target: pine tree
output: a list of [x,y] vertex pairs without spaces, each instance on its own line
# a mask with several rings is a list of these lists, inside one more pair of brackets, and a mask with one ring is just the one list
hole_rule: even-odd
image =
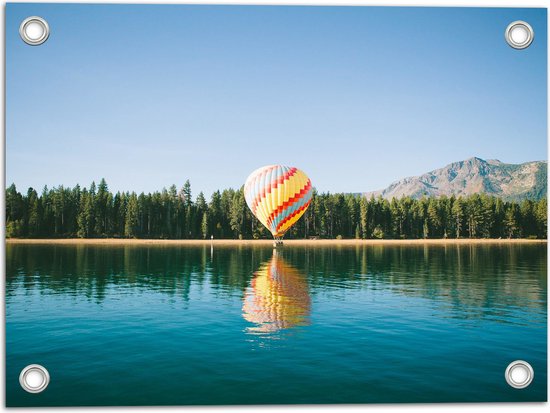
[[518,231],[518,222],[517,217],[518,209],[516,204],[511,204],[507,210],[505,214],[504,222],[506,234],[508,238],[512,238],[516,236]]
[[209,228],[208,213],[205,211],[203,214],[201,225],[201,231],[203,239],[206,239],[209,233]]
[[215,191],[212,195],[210,203],[208,207],[209,213],[209,219],[212,225],[212,232],[215,238],[223,238],[222,227],[222,223],[223,219],[222,216],[221,195],[219,191]]
[[[441,236],[441,219],[438,206],[438,201],[434,198],[430,198],[428,202],[427,215],[427,219],[426,224],[428,225],[430,237],[431,236],[435,238]],[[427,236],[424,237],[427,238]]]
[[59,188],[54,188],[51,192],[52,205],[54,222],[54,232],[56,236],[63,234],[65,221],[64,217],[65,203],[65,194],[63,186],[57,187]]
[[494,237],[499,238],[504,235],[503,226],[504,226],[505,204],[501,198],[496,198],[494,207],[493,226],[492,233]]
[[8,238],[24,236],[24,228],[25,214],[26,214],[22,195],[17,190],[15,184],[12,184],[6,191],[6,237]]
[[77,236],[81,238],[86,238],[91,236],[91,230],[93,211],[93,200],[91,195],[86,188],[82,192],[80,199],[80,203],[78,217],[78,225]]
[[105,179],[102,178],[97,188],[97,193],[94,200],[95,204],[94,206],[95,214],[96,218],[94,226],[94,231],[97,235],[101,236],[105,236],[107,232],[108,222],[108,209],[109,195],[108,186]]
[[537,231],[537,225],[535,220],[534,205],[533,201],[527,199],[523,200],[520,206],[521,224],[522,232],[521,236],[526,237],[536,235]]
[[403,234],[403,230],[404,218],[402,211],[399,206],[399,202],[397,198],[393,197],[390,203],[390,207],[392,227],[392,233],[395,238],[401,238]]
[[463,226],[462,226],[464,214],[464,206],[462,197],[458,197],[454,202],[452,208],[452,214],[454,225],[455,233],[457,239],[461,237],[462,231]]
[[482,203],[479,195],[475,194],[468,198],[466,203],[466,207],[468,219],[468,232],[470,238],[477,238],[480,234],[480,230],[484,224],[484,216]]
[[484,194],[481,197],[481,203],[482,215],[481,226],[479,235],[485,238],[491,238],[492,234],[492,230],[494,221],[494,211],[495,207],[494,198],[488,196]]
[[367,239],[369,235],[368,232],[368,201],[366,197],[362,195],[360,202],[360,220],[361,238],[366,239]]
[[243,193],[241,188],[241,190],[234,192],[231,202],[229,211],[230,217],[230,226],[235,235],[239,239],[243,237],[244,211],[245,206],[245,202]]
[[39,236],[40,232],[40,217],[41,213],[40,208],[40,203],[37,192],[33,188],[29,188],[27,195],[28,202],[29,206],[28,231],[28,235],[31,237],[35,237]]
[[126,212],[125,227],[125,236],[129,238],[136,238],[138,234],[137,233],[139,221],[138,223],[138,215],[139,211],[136,193],[132,192],[129,198],[128,204]]
[[182,189],[182,199],[185,206],[188,207],[192,205],[192,198],[191,185],[189,180],[186,180],[186,181]]
[[536,203],[534,213],[537,224],[537,238],[547,238],[547,199],[541,199]]

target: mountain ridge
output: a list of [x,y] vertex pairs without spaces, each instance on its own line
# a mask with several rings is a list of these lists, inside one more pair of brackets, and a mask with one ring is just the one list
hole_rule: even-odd
[[506,200],[539,199],[546,197],[547,191],[547,161],[532,161],[519,164],[505,163],[497,159],[491,159],[485,160],[478,157],[472,157],[465,160],[453,162],[441,168],[436,169],[417,176],[411,176],[395,181],[385,188],[380,190],[363,193],[366,197],[379,196],[388,199],[405,197],[420,198],[424,196],[465,196],[480,193],[499,197]]

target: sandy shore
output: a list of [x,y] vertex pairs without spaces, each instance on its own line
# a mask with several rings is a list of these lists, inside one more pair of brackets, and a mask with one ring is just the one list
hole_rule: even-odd
[[[116,239],[112,238],[98,239],[19,239],[11,238],[6,240],[7,244],[45,244],[98,245],[151,245],[198,246],[202,245],[229,246],[270,245],[274,243],[270,240],[226,240],[222,239],[212,240],[170,240],[148,239]],[[320,240],[285,240],[284,245],[307,246],[350,246],[373,245],[423,245],[427,244],[436,245],[469,244],[494,244],[545,243],[548,240],[516,239],[423,239],[399,240],[376,240],[370,239],[366,240],[346,239],[341,240],[325,239]]]

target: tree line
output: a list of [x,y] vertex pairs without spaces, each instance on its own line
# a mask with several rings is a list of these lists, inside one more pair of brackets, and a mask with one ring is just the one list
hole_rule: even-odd
[[[188,179],[179,191],[175,186],[151,193],[121,192],[111,193],[106,182],[103,178],[97,186],[94,182],[89,188],[59,186],[51,189],[45,187],[40,194],[31,187],[22,195],[13,183],[6,191],[6,236],[26,238],[97,238],[101,237],[169,239],[204,239],[208,238],[245,239],[271,238],[269,231],[254,217],[245,202],[243,187],[214,192],[208,201],[201,191],[194,199]],[[359,239],[486,238],[547,238],[547,199],[536,200],[508,201],[483,194],[464,196],[387,199],[340,193],[319,193],[314,190],[311,204],[305,214],[286,234],[285,238],[355,238]]]

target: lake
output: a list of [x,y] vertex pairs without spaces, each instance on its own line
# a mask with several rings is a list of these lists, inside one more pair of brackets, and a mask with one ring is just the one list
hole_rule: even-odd
[[[486,244],[311,246],[286,246],[275,252],[269,246],[57,245],[6,244],[6,390],[8,406],[156,405],[444,402],[545,401],[547,396],[547,244],[504,243]],[[32,362],[48,368],[52,382],[42,394],[27,394],[18,383],[19,371]],[[534,382],[522,391],[508,386],[503,376],[506,366],[519,358],[534,366]]]

